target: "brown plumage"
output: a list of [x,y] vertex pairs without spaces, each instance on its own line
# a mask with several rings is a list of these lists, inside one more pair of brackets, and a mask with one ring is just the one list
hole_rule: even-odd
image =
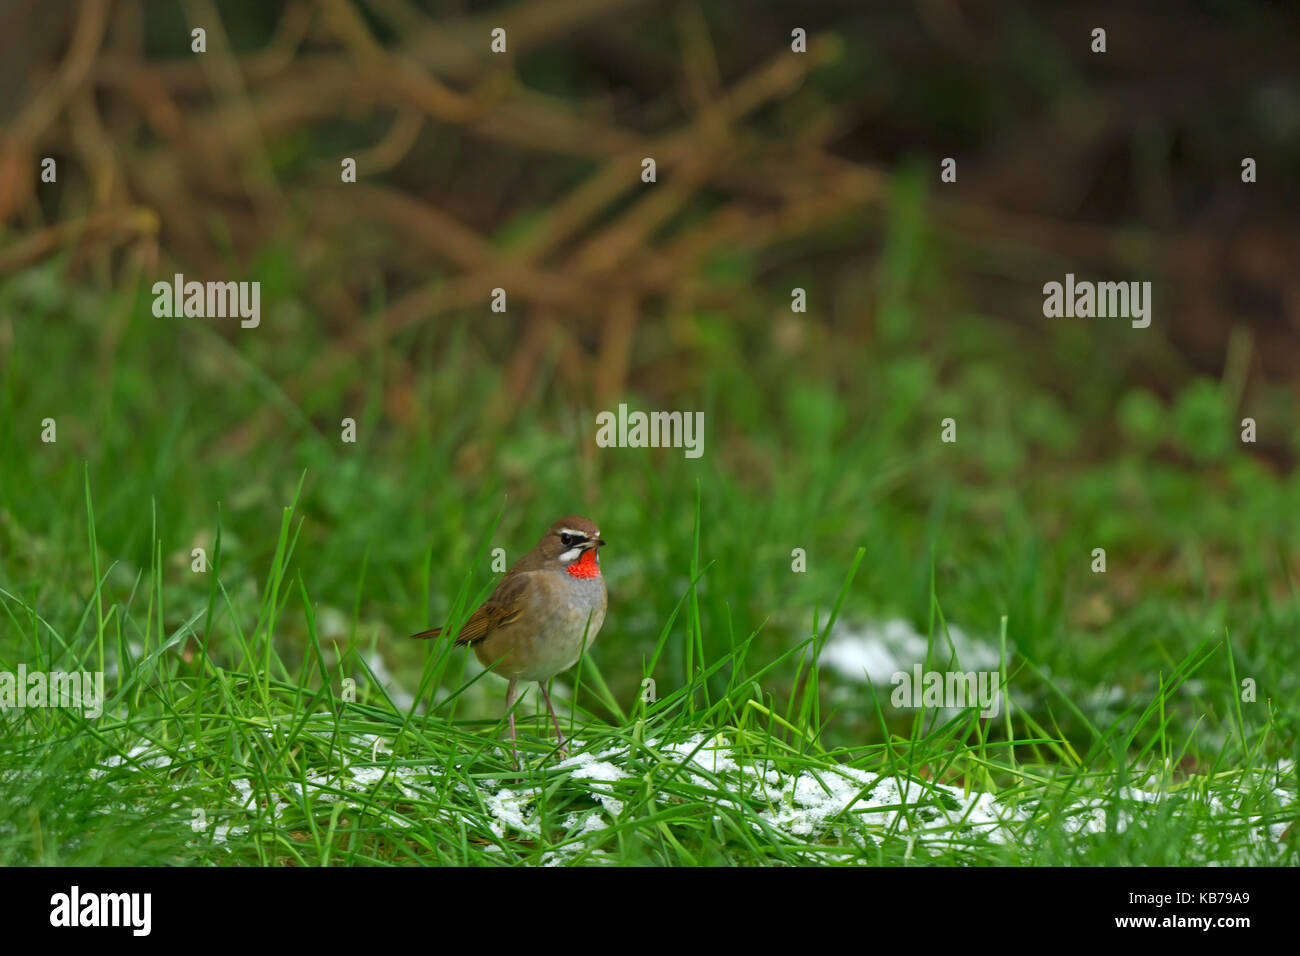
[[[605,544],[595,523],[582,516],[569,516],[555,522],[532,550],[512,565],[489,597],[462,625],[455,644],[472,646],[480,662],[508,679],[507,700],[512,741],[515,735],[513,710],[519,681],[537,681],[541,689],[559,736],[562,753],[568,753],[544,682],[572,665],[593,641],[602,626],[607,604],[605,586],[599,570],[598,549]],[[424,640],[445,633],[446,625],[413,635]]]
[[[457,636],[455,644],[461,646],[472,644],[482,640],[492,631],[518,619],[521,612],[520,599],[529,581],[519,573],[517,564],[510,569],[494,591],[463,625]],[[440,626],[414,635],[417,639],[428,639],[442,634],[446,626]]]

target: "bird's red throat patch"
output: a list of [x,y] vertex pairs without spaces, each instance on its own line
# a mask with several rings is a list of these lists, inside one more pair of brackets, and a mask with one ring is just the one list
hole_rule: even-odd
[[577,560],[569,564],[565,570],[572,577],[585,579],[599,577],[600,571],[596,556],[596,550],[592,548],[584,551]]

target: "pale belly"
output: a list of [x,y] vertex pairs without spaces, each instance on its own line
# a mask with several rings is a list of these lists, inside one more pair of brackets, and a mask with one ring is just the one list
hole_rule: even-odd
[[553,607],[543,626],[527,628],[514,624],[495,632],[474,646],[477,658],[485,666],[494,666],[495,671],[506,678],[527,681],[544,681],[573,666],[594,641],[602,626],[605,614],[605,597],[603,580],[596,578],[581,583],[567,600]]

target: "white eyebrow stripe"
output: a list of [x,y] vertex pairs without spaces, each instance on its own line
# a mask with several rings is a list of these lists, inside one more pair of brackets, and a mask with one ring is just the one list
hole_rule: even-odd
[[589,536],[584,532],[566,528],[561,529],[561,534],[568,534],[586,538]]

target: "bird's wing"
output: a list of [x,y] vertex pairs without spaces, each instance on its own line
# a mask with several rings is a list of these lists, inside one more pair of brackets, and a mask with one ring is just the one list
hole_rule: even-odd
[[456,646],[473,644],[485,638],[493,631],[518,619],[524,609],[524,597],[530,584],[530,575],[526,573],[507,575],[487,599],[463,625],[456,639]]

